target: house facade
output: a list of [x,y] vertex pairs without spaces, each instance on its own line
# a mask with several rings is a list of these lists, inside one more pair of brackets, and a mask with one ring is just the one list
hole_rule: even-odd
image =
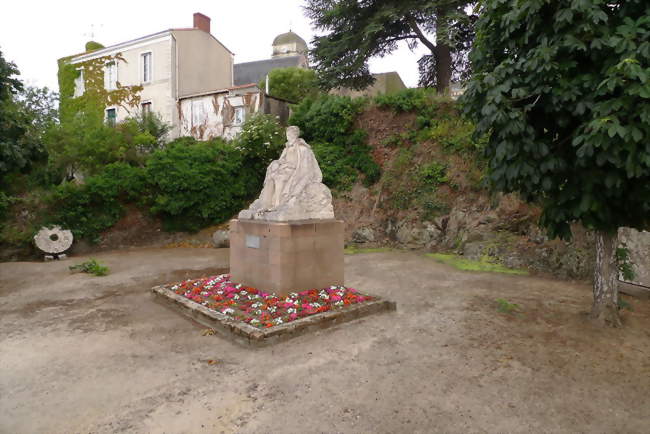
[[256,84],[250,84],[179,98],[180,118],[180,136],[191,136],[198,140],[208,140],[219,137],[229,140],[235,138],[241,131],[244,121],[255,113],[262,113],[274,115],[282,125],[286,125],[289,115],[289,102],[267,95],[258,88]]
[[[155,112],[171,126],[170,139],[181,135],[181,119],[178,102],[187,96],[232,87],[233,77],[234,54],[229,50],[210,33],[210,18],[196,12],[193,17],[193,28],[170,29],[118,44],[73,56],[64,59],[65,64],[73,66],[77,70],[72,98],[79,98],[89,91],[89,86],[104,86],[100,91],[93,89],[100,97],[106,120],[110,123],[118,122],[141,112]],[[99,73],[103,73],[103,81],[89,75]],[[64,90],[64,84],[60,82],[60,88]]]

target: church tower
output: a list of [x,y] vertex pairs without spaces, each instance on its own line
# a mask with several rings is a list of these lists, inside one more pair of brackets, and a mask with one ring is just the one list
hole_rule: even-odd
[[272,45],[273,49],[272,54],[272,58],[295,56],[307,56],[307,43],[298,35],[290,30],[289,32],[278,35],[274,40]]

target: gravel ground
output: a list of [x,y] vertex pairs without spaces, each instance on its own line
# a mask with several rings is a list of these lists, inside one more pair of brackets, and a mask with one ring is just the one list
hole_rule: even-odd
[[[155,302],[148,289],[157,284],[218,273],[228,266],[227,249],[172,248],[113,251],[93,255],[112,269],[106,278],[70,273],[66,268],[88,258],[79,256],[57,263],[0,263],[0,433],[117,433],[124,432],[179,433],[255,433],[536,432],[643,433],[650,427],[650,301],[625,298],[633,310],[623,311],[624,329],[598,329],[585,318],[592,297],[588,285],[533,277],[459,271],[414,253],[392,252],[346,256],[346,285],[397,301],[398,312],[379,314],[262,349],[246,349],[217,336],[202,336],[202,327]],[[498,313],[496,299],[500,297],[520,306],[518,314]]]

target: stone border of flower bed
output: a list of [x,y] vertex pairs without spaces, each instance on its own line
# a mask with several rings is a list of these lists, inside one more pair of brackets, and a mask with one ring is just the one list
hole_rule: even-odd
[[261,329],[217,311],[213,311],[176,293],[165,285],[161,285],[152,288],[152,292],[156,298],[172,308],[202,324],[215,330],[218,334],[240,344],[253,347],[260,347],[284,341],[317,330],[323,329],[370,315],[376,313],[396,310],[396,303],[373,296],[372,300],[312,315],[287,323],[281,324],[265,329]]

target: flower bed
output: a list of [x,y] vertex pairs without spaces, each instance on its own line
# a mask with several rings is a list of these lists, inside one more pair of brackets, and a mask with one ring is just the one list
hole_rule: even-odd
[[169,286],[169,289],[182,296],[215,312],[219,312],[259,328],[268,328],[319,313],[337,309],[342,309],[346,306],[373,300],[373,297],[362,294],[353,289],[342,286],[333,286],[319,290],[307,290],[290,294],[286,298],[279,297],[275,294],[261,291],[232,282],[228,274],[188,280]]

